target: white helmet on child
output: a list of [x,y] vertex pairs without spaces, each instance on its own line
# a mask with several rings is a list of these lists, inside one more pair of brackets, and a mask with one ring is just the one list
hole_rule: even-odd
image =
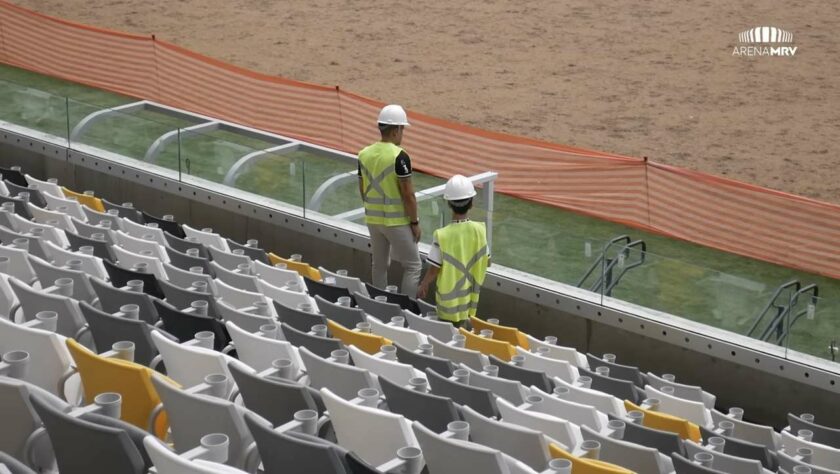
[[463,175],[455,175],[449,179],[444,188],[444,199],[448,201],[462,201],[473,197],[477,194],[471,181]]
[[409,126],[409,124],[406,113],[402,106],[394,104],[387,105],[381,109],[378,119],[378,123],[385,125]]

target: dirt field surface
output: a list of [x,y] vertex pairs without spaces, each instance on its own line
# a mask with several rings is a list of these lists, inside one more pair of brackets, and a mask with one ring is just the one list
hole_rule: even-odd
[[[797,0],[749,2],[706,0],[691,2],[613,2],[602,0],[474,1],[377,2],[346,0],[143,0],[19,0],[19,4],[52,15],[99,26],[138,33],[147,33],[214,57],[263,72],[344,88],[432,115],[493,130],[525,135],[577,146],[652,159],[825,200],[840,202],[840,171],[837,138],[840,127],[840,60],[837,31],[840,26],[840,3]],[[794,57],[748,57],[732,55],[741,32],[756,26],[775,26],[793,34]]]

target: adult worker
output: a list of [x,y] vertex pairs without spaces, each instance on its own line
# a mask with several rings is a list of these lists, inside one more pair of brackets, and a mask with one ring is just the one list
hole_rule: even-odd
[[445,184],[444,197],[452,212],[452,220],[448,225],[434,232],[433,244],[428,256],[429,268],[419,287],[417,295],[420,299],[426,297],[429,286],[434,280],[436,284],[436,304],[438,317],[459,325],[471,316],[475,316],[479,298],[479,291],[485,277],[486,270],[490,263],[490,256],[488,252],[485,223],[471,221],[468,216],[476,192],[472,183],[463,175],[455,175]]
[[391,255],[402,264],[403,271],[400,292],[412,295],[416,293],[422,270],[422,266],[417,245],[421,236],[416,200],[411,177],[412,171],[409,155],[400,147],[404,130],[409,124],[405,110],[399,105],[392,104],[384,107],[379,114],[378,123],[381,140],[361,150],[358,156],[359,189],[364,203],[365,219],[371,238],[372,254],[372,283],[379,288],[385,288],[388,280],[387,276]]

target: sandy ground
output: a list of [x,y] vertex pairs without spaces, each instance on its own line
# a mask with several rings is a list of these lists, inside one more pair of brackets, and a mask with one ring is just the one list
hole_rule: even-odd
[[[836,138],[840,129],[840,59],[837,32],[840,21],[840,3],[781,0],[737,2],[706,0],[690,2],[615,2],[603,0],[538,0],[530,2],[493,0],[455,2],[442,0],[377,2],[350,0],[17,0],[20,5],[73,20],[138,33],[148,33],[217,58],[260,71],[343,88],[383,100],[401,103],[414,110],[494,130],[508,132],[594,149],[639,156],[840,203],[840,150]],[[741,31],[768,24],[794,33],[795,57],[738,57],[731,54]]]

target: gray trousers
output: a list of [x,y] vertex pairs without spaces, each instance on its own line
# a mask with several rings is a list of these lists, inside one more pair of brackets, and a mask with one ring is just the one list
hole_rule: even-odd
[[372,255],[372,282],[374,286],[384,289],[388,282],[387,274],[391,258],[401,263],[403,270],[402,280],[398,291],[411,297],[415,297],[422,271],[422,264],[417,246],[415,242],[409,225],[398,226],[368,225],[369,232],[371,237]]

